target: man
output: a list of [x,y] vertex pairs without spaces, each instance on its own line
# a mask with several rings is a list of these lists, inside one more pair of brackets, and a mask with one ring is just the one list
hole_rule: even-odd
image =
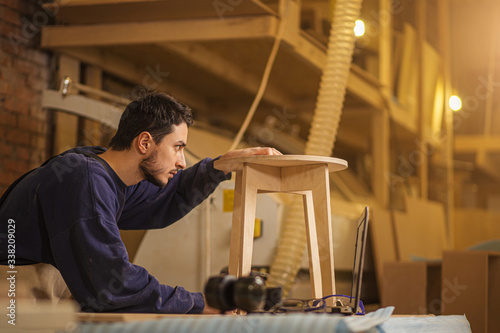
[[[230,170],[220,171],[213,168],[214,160],[208,158],[187,169],[183,152],[187,142],[188,128],[192,121],[191,110],[164,93],[151,93],[129,104],[121,117],[118,129],[107,150],[101,147],[81,147],[70,150],[52,159],[28,174],[6,192],[0,202],[0,265],[14,265],[16,269],[28,269],[38,282],[45,279],[45,287],[49,289],[59,285],[53,277],[60,274],[82,311],[186,313],[201,313],[205,307],[202,293],[191,293],[180,287],[162,285],[142,267],[131,264],[118,229],[152,229],[165,227],[180,219],[209,195],[220,182],[230,178]],[[219,158],[251,155],[276,155],[281,153],[271,148],[251,148],[227,153]],[[10,245],[15,239],[15,251]]]

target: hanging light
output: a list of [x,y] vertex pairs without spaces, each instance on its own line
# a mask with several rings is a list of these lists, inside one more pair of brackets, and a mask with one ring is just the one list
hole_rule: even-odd
[[452,95],[449,100],[449,104],[450,108],[454,111],[459,111],[462,107],[462,103],[461,98],[456,95]]
[[356,20],[354,30],[355,36],[359,37],[364,35],[365,31],[365,25],[363,21],[361,20]]

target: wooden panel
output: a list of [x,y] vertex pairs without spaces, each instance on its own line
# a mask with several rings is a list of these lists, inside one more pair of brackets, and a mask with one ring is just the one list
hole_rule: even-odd
[[385,263],[384,268],[383,290],[381,293],[381,302],[383,307],[390,306],[395,306],[394,314],[425,314],[427,306],[426,292],[427,288],[427,268],[425,263],[421,262],[416,263],[410,262],[399,262],[397,263]]
[[406,198],[406,212],[394,212],[394,219],[398,251],[400,260],[410,260],[414,257],[423,257],[429,259],[434,259],[441,258],[443,250],[447,248],[445,236],[445,227],[444,208],[440,203],[422,200],[415,198]]
[[461,250],[477,244],[485,240],[487,234],[486,223],[485,223],[487,214],[486,211],[477,209],[455,209],[455,249]]
[[488,295],[487,285],[488,283],[488,256],[482,252],[451,251],[444,253],[442,267],[442,277],[443,281],[441,298],[442,304],[442,314],[447,315],[461,315],[465,314],[471,325],[472,332],[487,332],[486,327]]
[[488,211],[481,209],[456,209],[455,214],[455,243],[456,249],[461,250],[484,242],[488,240],[496,239],[500,239],[500,213],[496,212]]

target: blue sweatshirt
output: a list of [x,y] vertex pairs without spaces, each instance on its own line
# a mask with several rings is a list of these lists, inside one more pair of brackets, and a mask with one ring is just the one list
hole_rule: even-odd
[[146,181],[127,187],[106,162],[98,156],[106,148],[98,147],[79,147],[71,150],[52,159],[46,164],[32,171],[14,187],[0,207],[0,264],[8,265],[8,236],[15,224],[15,265],[46,263],[55,266],[60,272],[74,298],[80,305],[82,311],[95,312],[201,313],[205,305],[202,293],[191,293],[179,286],[173,287],[161,284],[143,268],[130,263],[126,249],[120,237],[119,229],[150,229],[163,228],[177,221],[205,199],[223,181],[231,177],[213,168],[213,160],[206,159],[189,168],[179,171],[164,188],[157,187]]

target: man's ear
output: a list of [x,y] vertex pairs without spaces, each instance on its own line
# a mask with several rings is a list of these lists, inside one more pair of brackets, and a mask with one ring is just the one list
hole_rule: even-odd
[[141,133],[137,136],[137,147],[138,151],[142,154],[145,154],[152,149],[153,139],[150,133],[146,131]]

